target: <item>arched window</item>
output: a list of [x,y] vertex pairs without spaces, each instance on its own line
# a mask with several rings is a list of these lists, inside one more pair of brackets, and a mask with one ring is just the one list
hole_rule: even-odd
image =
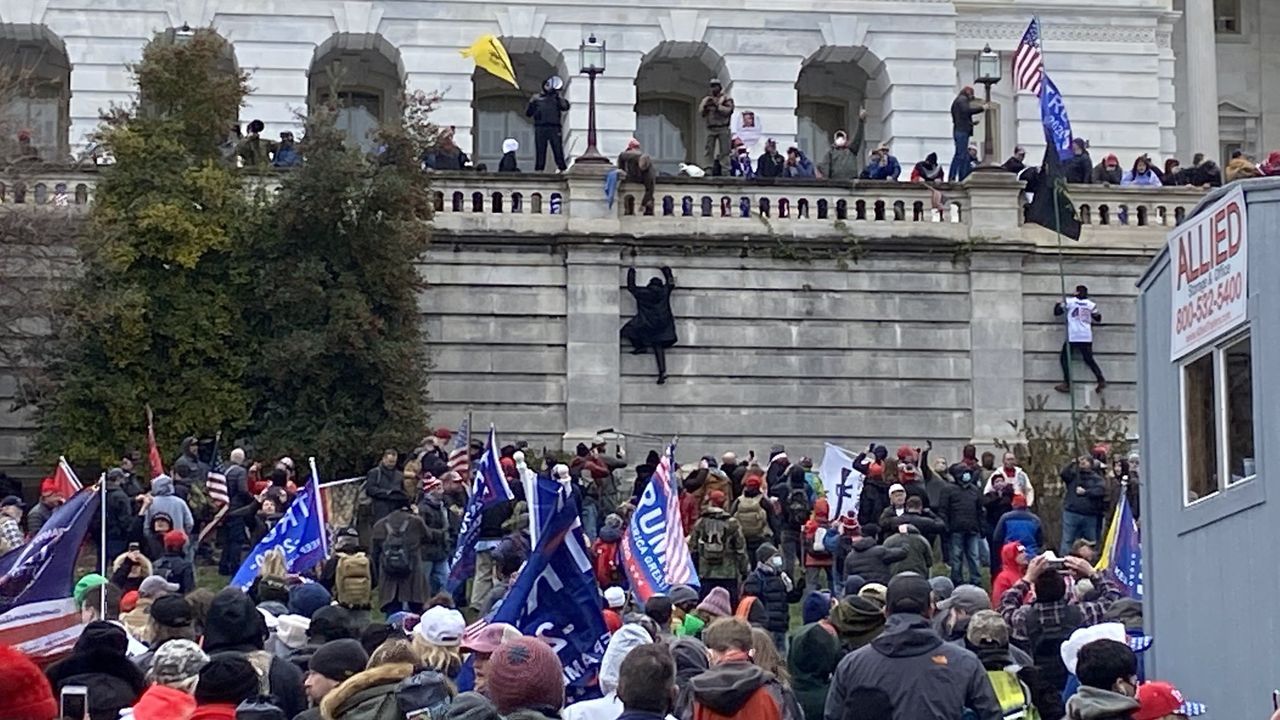
[[70,101],[70,63],[62,40],[44,25],[20,24],[1,24],[0,30],[0,83],[5,91],[0,100],[0,137],[6,158],[23,157],[57,162],[69,159]]
[[[561,92],[568,94],[567,84],[572,80],[561,52],[541,38],[505,37],[500,39],[509,54],[519,89],[478,68],[473,73],[474,149],[472,162],[485,164],[494,171],[503,154],[502,145],[508,137],[518,141],[517,161],[526,172],[534,169],[535,149],[534,126],[525,113],[530,99],[541,91],[544,82],[553,75],[561,77],[567,85]],[[554,169],[554,164],[548,154],[547,167]]]
[[[843,130],[853,139],[859,123],[859,111],[867,107],[869,101],[878,99],[876,80],[882,69],[882,64],[861,47],[824,46],[804,61],[796,83],[798,140],[801,149],[817,161],[830,146],[836,131]],[[875,114],[869,111],[864,130],[864,143],[858,158],[859,168],[865,163],[868,148],[880,139],[880,129],[872,123]]]
[[[178,45],[188,42],[198,34],[215,36],[221,44],[221,53],[217,62],[216,73],[235,78],[240,72],[233,45],[212,28],[192,28],[185,25],[180,28],[170,28],[156,35],[150,43],[165,45]],[[138,101],[138,112],[143,115],[165,112],[165,108],[156,108],[144,92],[139,94]],[[233,116],[226,119],[228,126],[236,124],[239,118]]]
[[660,171],[676,173],[680,163],[707,164],[703,155],[707,136],[704,122],[698,112],[699,103],[708,93],[710,79],[719,79],[727,92],[731,90],[731,82],[724,59],[706,43],[666,41],[647,53],[642,60],[636,79],[636,136],[645,152],[651,155]]
[[324,103],[334,103],[337,108],[337,124],[346,134],[350,142],[358,146],[365,152],[371,152],[375,146],[373,134],[380,124],[400,114],[405,72],[399,51],[379,34],[339,33],[332,36],[316,49],[308,74],[309,94],[309,108]]

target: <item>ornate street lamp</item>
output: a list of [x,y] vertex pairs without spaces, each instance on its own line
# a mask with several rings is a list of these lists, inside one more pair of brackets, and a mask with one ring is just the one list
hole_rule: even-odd
[[580,73],[589,75],[589,93],[587,147],[583,154],[576,159],[576,163],[609,164],[609,160],[599,152],[597,144],[596,113],[596,77],[605,71],[606,63],[606,44],[592,34],[579,46]]
[[188,23],[184,22],[182,26],[174,31],[174,42],[177,44],[185,44],[191,40],[194,36],[195,32]]
[[984,85],[984,97],[986,105],[983,118],[985,127],[984,132],[982,159],[982,166],[995,166],[995,147],[991,108],[991,87],[1001,81],[1001,55],[987,44],[982,51],[976,56],[975,65],[975,82]]

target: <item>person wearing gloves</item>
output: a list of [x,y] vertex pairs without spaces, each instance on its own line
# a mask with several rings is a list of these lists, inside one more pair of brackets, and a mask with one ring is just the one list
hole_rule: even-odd
[[603,656],[599,673],[600,687],[603,697],[576,703],[564,709],[561,715],[561,720],[616,720],[624,711],[623,702],[618,698],[617,689],[621,666],[624,660],[633,649],[653,642],[647,631],[635,624],[627,624],[622,626],[611,638]]

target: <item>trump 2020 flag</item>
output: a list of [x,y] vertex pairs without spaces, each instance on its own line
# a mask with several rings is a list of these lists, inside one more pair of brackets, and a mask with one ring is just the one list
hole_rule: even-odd
[[832,443],[826,443],[824,455],[820,469],[820,474],[827,497],[829,508],[829,520],[834,520],[850,513],[856,515],[860,496],[864,482],[864,476],[854,468],[855,453]]
[[232,580],[231,585],[247,591],[252,584],[267,553],[277,547],[283,550],[288,571],[292,573],[304,572],[324,560],[328,554],[323,508],[320,498],[318,475],[311,460],[312,476],[293,501],[286,512],[246,558]]
[[1042,90],[1040,99],[1042,124],[1048,144],[1056,150],[1059,159],[1063,161],[1069,160],[1073,155],[1071,146],[1073,138],[1071,126],[1062,95],[1048,74],[1044,73],[1042,79]]
[[25,543],[0,557],[0,645],[12,646],[36,660],[47,660],[70,650],[81,633],[80,613],[72,596],[76,556],[97,509],[99,494],[95,491],[77,493],[55,511],[38,534]]
[[448,592],[453,593],[474,573],[476,558],[476,546],[483,512],[496,504],[511,500],[513,495],[501,468],[496,441],[496,429],[491,425],[486,449],[473,469],[470,494],[461,522],[458,542],[452,558],[447,586]]
[[671,444],[661,459],[655,472],[640,498],[622,542],[623,564],[630,586],[642,602],[655,594],[666,594],[671,586],[681,584],[699,587],[700,581],[696,573],[681,523],[678,496],[673,474],[675,445]]
[[1142,554],[1141,549],[1140,531],[1125,493],[1121,493],[1121,498],[1114,511],[1112,520],[1097,568],[1108,574],[1120,585],[1124,588],[1128,597],[1138,600],[1143,600]]

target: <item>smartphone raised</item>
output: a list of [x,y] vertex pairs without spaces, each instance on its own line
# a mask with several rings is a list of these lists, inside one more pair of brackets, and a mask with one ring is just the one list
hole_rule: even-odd
[[81,685],[68,685],[61,688],[60,701],[60,717],[68,720],[88,720],[88,687]]

